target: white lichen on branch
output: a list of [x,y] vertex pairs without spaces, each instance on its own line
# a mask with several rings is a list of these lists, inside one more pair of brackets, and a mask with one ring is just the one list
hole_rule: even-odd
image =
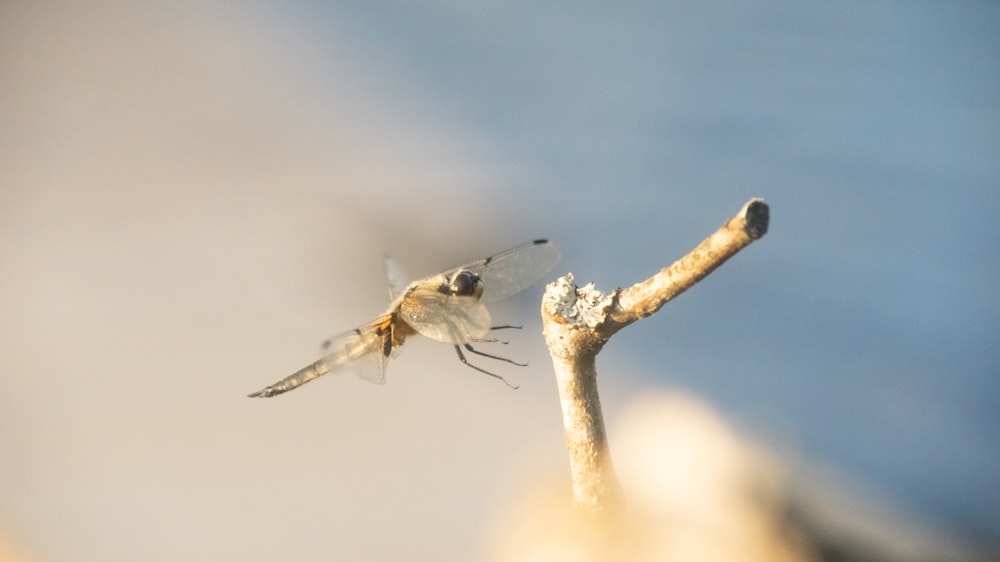
[[574,282],[571,272],[548,286],[543,299],[543,307],[549,307],[550,313],[555,317],[562,319],[568,323],[592,330],[597,328],[603,321],[613,302],[613,296],[604,294],[596,288],[592,282],[579,289]]

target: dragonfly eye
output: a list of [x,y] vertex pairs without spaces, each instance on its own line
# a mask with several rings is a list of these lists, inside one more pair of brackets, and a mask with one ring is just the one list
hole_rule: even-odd
[[482,289],[479,276],[467,270],[464,270],[457,273],[453,278],[451,282],[451,293],[457,296],[478,296],[482,294]]

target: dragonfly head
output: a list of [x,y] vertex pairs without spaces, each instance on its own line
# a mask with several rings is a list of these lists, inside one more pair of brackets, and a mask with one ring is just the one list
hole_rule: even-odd
[[484,287],[479,276],[468,270],[460,270],[454,274],[449,283],[449,290],[452,295],[459,296],[471,296],[477,298],[481,297]]

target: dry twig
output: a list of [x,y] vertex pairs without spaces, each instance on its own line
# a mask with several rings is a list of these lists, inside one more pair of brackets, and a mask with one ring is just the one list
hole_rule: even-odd
[[596,356],[613,334],[635,321],[654,314],[666,303],[699,281],[740,250],[767,233],[770,208],[760,199],[752,199],[744,205],[740,212],[683,258],[649,278],[626,289],[618,289],[605,296],[591,283],[582,288],[576,287],[571,273],[548,285],[542,303],[543,331],[553,361],[559,391],[570,458],[574,497],[577,505],[604,510],[616,504],[619,492],[611,461],[596,382]]

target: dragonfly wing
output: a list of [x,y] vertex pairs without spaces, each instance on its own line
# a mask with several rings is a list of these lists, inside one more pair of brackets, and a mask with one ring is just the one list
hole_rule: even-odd
[[484,303],[498,302],[526,289],[538,281],[554,268],[561,256],[558,246],[549,240],[540,239],[517,246],[487,258],[458,267],[442,273],[443,277],[450,278],[456,271],[467,270],[478,275],[483,285],[483,292],[480,300]]
[[248,396],[253,397],[271,397],[294,389],[312,380],[328,373],[346,369],[354,371],[361,378],[377,384],[384,384],[391,338],[388,331],[390,316],[386,315],[360,328],[337,335],[324,343],[323,357],[279,381]]
[[491,320],[488,310],[476,297],[456,295],[441,290],[447,287],[447,279],[441,274],[425,281],[414,284],[402,300],[399,310],[400,317],[420,334],[438,341],[458,345],[482,339],[490,330]]
[[397,260],[391,256],[385,254],[384,259],[385,271],[389,286],[390,297],[390,301],[394,300],[405,291],[410,282],[410,280]]
[[360,328],[332,337],[323,344],[324,359],[354,373],[362,379],[377,384],[385,384],[385,372],[388,362],[388,353],[391,347],[389,327],[390,316],[386,315]]

